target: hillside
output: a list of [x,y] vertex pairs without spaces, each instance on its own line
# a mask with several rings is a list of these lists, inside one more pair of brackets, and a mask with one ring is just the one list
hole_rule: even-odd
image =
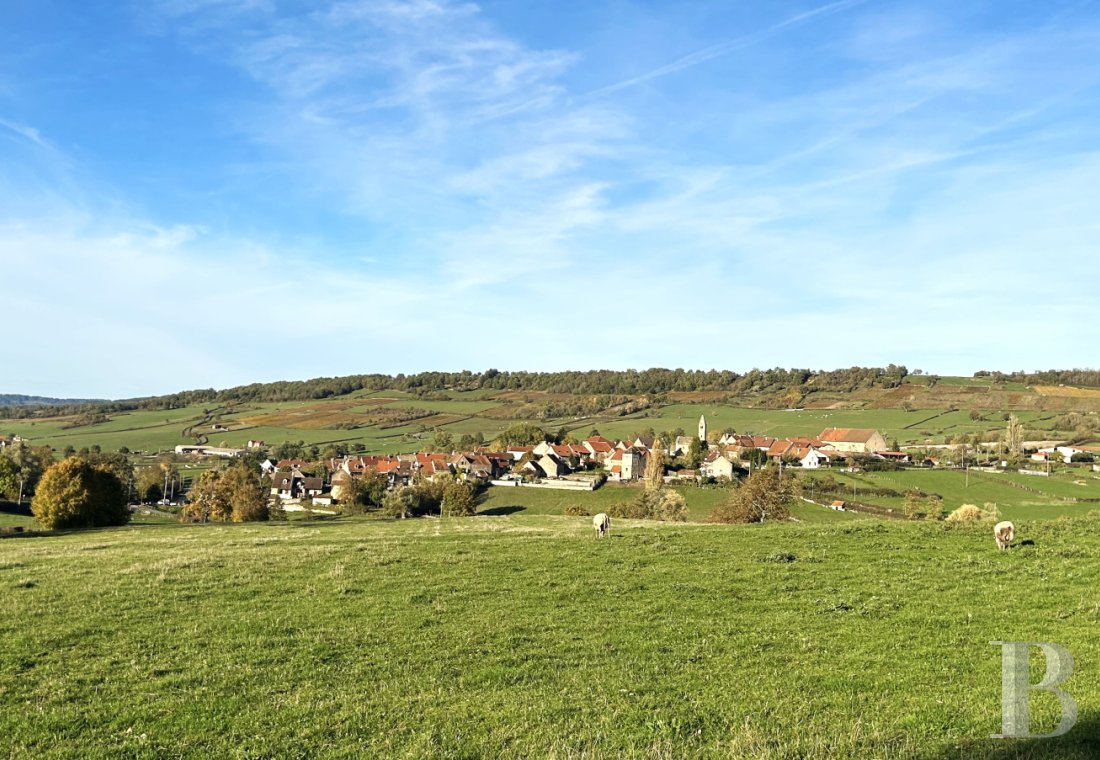
[[658,432],[694,429],[700,415],[706,415],[711,430],[732,429],[766,435],[815,435],[827,427],[874,427],[902,445],[941,444],[959,435],[996,434],[1003,430],[1005,414],[1014,413],[1022,420],[1030,439],[1069,438],[1100,429],[1100,390],[1065,386],[1029,386],[993,383],[973,378],[941,378],[932,385],[922,376],[911,376],[894,387],[869,386],[850,390],[815,390],[795,399],[796,409],[776,402],[776,395],[764,392],[740,394],[724,391],[671,391],[655,395],[587,395],[545,391],[471,390],[405,391],[366,389],[321,399],[290,401],[238,401],[161,409],[41,410],[24,419],[0,419],[0,435],[16,434],[59,450],[96,446],[111,452],[123,447],[136,451],[169,450],[179,444],[199,442],[239,447],[256,438],[274,446],[284,442],[301,442],[308,447],[361,447],[369,452],[394,453],[425,449],[437,433],[448,433],[454,440],[479,435],[488,441],[516,422],[534,422],[549,431],[564,430],[586,436],[594,427],[607,436],[627,436],[651,428]]
[[0,407],[31,406],[63,406],[97,404],[105,403],[103,400],[79,399],[63,399],[17,394],[0,394]]
[[[724,527],[615,523],[610,540],[595,542],[585,518],[499,517],[387,522],[356,521],[222,526],[145,526],[39,538],[1,539],[0,582],[6,609],[0,620],[0,734],[10,757],[149,756],[567,757],[946,758],[1019,757],[1091,758],[1100,752],[1100,728],[1090,707],[1100,700],[1099,646],[1091,569],[1100,558],[1100,517],[1019,526],[1034,545],[997,553],[987,526],[973,529],[906,523]],[[990,640],[1055,641],[1073,652],[1078,670],[1065,686],[1083,708],[1078,726],[1060,741],[1004,744],[987,738],[1000,727],[1000,654]],[[1040,694],[1032,701],[1033,730],[1049,730],[1056,719],[1054,700]]]

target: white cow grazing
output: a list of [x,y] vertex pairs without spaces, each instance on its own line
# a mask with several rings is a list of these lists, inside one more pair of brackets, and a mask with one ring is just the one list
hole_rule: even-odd
[[593,517],[593,525],[596,532],[597,539],[609,535],[610,527],[610,517],[605,513],[599,513]]
[[998,549],[1003,550],[1007,548],[1014,539],[1014,533],[1015,529],[1013,523],[1009,521],[1003,521],[998,523],[994,527],[994,533]]

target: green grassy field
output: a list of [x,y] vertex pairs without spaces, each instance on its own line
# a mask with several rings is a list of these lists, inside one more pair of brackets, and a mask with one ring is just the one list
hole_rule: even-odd
[[[1018,520],[1049,519],[1083,514],[1100,507],[1098,503],[1070,503],[1060,499],[1066,496],[1081,498],[1100,498],[1100,480],[1082,472],[1074,474],[1061,474],[1048,478],[1009,474],[987,474],[973,472],[968,476],[963,470],[911,469],[893,472],[869,472],[851,475],[838,471],[801,472],[802,479],[829,475],[846,486],[845,492],[834,498],[851,498],[901,510],[905,497],[891,497],[869,494],[864,490],[869,486],[879,486],[902,492],[913,488],[944,497],[944,506],[950,511],[964,504],[995,504],[1004,519]],[[1038,494],[1010,486],[1009,482],[1017,482],[1044,491]],[[807,496],[812,495],[808,489],[804,489]],[[817,501],[826,500],[815,495]]]
[[33,517],[21,514],[0,511],[0,527],[22,527],[28,530],[35,529],[37,525]]
[[[615,522],[610,540],[595,541],[587,519],[518,515],[445,520],[359,521],[219,526],[143,526],[41,537],[0,539],[0,740],[8,757],[433,757],[572,758],[639,757],[873,758],[1096,757],[1100,749],[1100,608],[1095,599],[1095,567],[1100,556],[1100,518],[1020,524],[1020,533],[1035,544],[997,553],[987,526],[970,529],[896,522],[734,527]],[[992,640],[1051,641],[1069,648],[1077,662],[1066,688],[1081,706],[1080,724],[1063,739],[1005,744],[988,739],[1000,726],[1000,655]],[[1058,715],[1052,696],[1039,694],[1032,700],[1033,731],[1049,730]]]
[[[608,484],[593,492],[578,492],[529,488],[492,487],[487,490],[478,509],[479,513],[487,515],[564,515],[567,506],[579,507],[594,515],[614,505],[633,502],[641,492],[641,487]],[[690,522],[703,522],[716,506],[729,498],[731,491],[714,487],[706,488],[675,486],[675,490],[685,497]],[[806,522],[830,522],[866,519],[863,515],[849,512],[843,513],[797,501],[792,507],[792,514],[796,519]]]

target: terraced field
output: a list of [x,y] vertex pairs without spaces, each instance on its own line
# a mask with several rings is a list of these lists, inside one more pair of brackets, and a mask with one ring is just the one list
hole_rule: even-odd
[[[98,445],[108,452],[124,446],[132,450],[159,451],[200,439],[215,445],[243,446],[248,439],[260,439],[274,445],[286,441],[322,446],[332,443],[362,444],[368,451],[386,453],[420,450],[437,430],[458,436],[480,433],[488,440],[519,421],[531,421],[551,431],[563,427],[584,436],[593,428],[610,437],[627,437],[650,427],[662,432],[679,427],[694,432],[699,416],[706,415],[711,430],[726,429],[776,436],[815,435],[826,427],[872,427],[903,444],[939,443],[958,435],[1002,431],[1004,412],[1014,411],[1030,432],[1043,437],[1072,434],[1052,428],[1067,407],[1090,418],[1097,415],[1100,399],[1059,387],[1060,395],[1042,395],[1031,389],[994,389],[963,377],[957,385],[944,381],[929,390],[918,379],[897,389],[823,395],[806,409],[781,410],[758,407],[754,399],[726,403],[729,394],[710,392],[669,394],[668,402],[633,414],[538,418],[530,415],[549,401],[570,401],[569,394],[478,391],[449,393],[445,399],[420,397],[393,391],[365,391],[318,401],[243,404],[207,409],[197,406],[167,411],[138,411],[112,415],[109,422],[74,427],[75,417],[0,421],[0,434],[16,434],[57,449]],[[910,396],[921,401],[909,412],[898,407]]]

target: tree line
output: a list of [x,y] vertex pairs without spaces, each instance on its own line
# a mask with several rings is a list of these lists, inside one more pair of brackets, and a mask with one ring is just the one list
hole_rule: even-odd
[[0,418],[87,414],[90,409],[102,413],[141,410],[168,410],[199,404],[304,401],[341,396],[362,390],[401,391],[429,398],[448,391],[531,391],[598,396],[625,396],[654,395],[675,392],[724,391],[733,394],[775,393],[791,389],[845,391],[874,387],[892,388],[901,384],[909,373],[904,366],[891,364],[883,368],[854,367],[834,370],[786,369],[755,369],[742,373],[725,370],[646,369],[539,372],[488,370],[481,372],[425,372],[406,375],[365,374],[342,377],[252,384],[220,390],[199,389],[158,396],[117,401],[36,406],[0,407]]

